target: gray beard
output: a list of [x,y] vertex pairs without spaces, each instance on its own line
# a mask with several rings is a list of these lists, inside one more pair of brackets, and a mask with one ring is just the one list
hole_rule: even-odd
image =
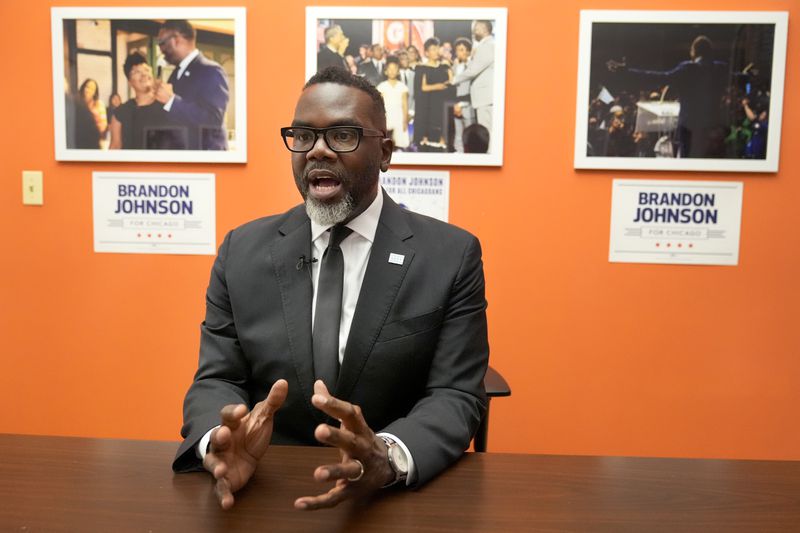
[[355,208],[355,203],[351,194],[348,193],[344,198],[333,204],[328,204],[320,202],[310,196],[306,197],[305,204],[306,212],[312,220],[321,226],[326,226],[339,224],[345,220],[351,215]]

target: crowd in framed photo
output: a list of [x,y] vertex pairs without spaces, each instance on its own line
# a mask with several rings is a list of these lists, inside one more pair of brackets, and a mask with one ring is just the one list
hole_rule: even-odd
[[489,151],[492,123],[495,50],[492,21],[479,20],[472,23],[472,35],[445,41],[433,35],[425,39],[421,49],[413,45],[402,45],[389,49],[380,43],[366,43],[359,45],[357,56],[346,52],[351,49],[349,39],[340,26],[334,24],[325,29],[324,39],[317,56],[317,70],[333,66],[343,68],[370,81],[383,96],[386,109],[387,127],[397,150],[412,152],[444,152],[485,153]]

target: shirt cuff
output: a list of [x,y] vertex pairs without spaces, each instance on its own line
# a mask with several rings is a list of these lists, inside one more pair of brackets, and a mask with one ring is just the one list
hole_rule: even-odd
[[220,427],[220,424],[209,430],[200,440],[196,447],[195,451],[198,458],[202,460],[205,458],[209,444],[211,433],[216,429]]
[[409,486],[416,482],[417,475],[413,458],[410,452],[402,440],[393,434],[386,432],[377,433],[377,436],[385,436],[391,438],[394,442],[398,444],[403,451],[406,457],[408,466],[408,474],[406,480],[406,486]]
[[174,94],[163,107],[164,110],[168,112],[170,111],[172,106],[175,99],[175,98]]

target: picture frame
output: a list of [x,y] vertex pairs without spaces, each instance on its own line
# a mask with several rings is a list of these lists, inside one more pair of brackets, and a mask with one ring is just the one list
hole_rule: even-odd
[[[53,7],[51,13],[55,155],[57,161],[104,161],[214,163],[243,163],[247,161],[246,86],[246,10],[242,7],[187,7],[183,8],[129,7]],[[196,45],[199,55],[189,51]],[[171,27],[161,26],[170,20]]]
[[[402,165],[501,166],[503,162],[503,144],[507,25],[507,8],[456,8],[356,7],[306,7],[306,80],[316,73],[319,67],[334,64],[366,78],[381,91],[387,110],[387,132],[396,143],[391,163]],[[382,59],[373,62],[359,52],[367,45],[371,54],[377,44]],[[425,43],[433,43],[433,37],[440,43],[427,49],[436,59],[425,58]],[[392,73],[391,63],[397,63],[397,74]],[[409,66],[400,67],[401,61],[408,61]],[[414,63],[413,55],[418,55],[419,62]]]
[[776,11],[645,11],[581,10],[574,162],[575,169],[604,169],[747,172],[774,172],[778,171],[787,37],[788,13]]

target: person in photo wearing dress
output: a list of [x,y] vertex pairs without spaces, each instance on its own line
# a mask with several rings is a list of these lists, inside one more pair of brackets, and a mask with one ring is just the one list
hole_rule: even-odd
[[396,148],[407,148],[409,144],[408,125],[408,87],[399,79],[400,69],[399,60],[391,56],[387,61],[385,72],[386,80],[380,83],[377,87],[383,98],[386,111],[387,130],[390,131]]
[[445,103],[449,83],[453,78],[453,73],[449,66],[440,60],[439,50],[440,42],[438,38],[432,37],[425,42],[424,49],[428,62],[423,65],[418,65],[416,71],[420,86],[420,92],[417,98],[417,112],[415,118],[415,127],[419,126],[420,145],[442,149],[446,147],[444,135]]

